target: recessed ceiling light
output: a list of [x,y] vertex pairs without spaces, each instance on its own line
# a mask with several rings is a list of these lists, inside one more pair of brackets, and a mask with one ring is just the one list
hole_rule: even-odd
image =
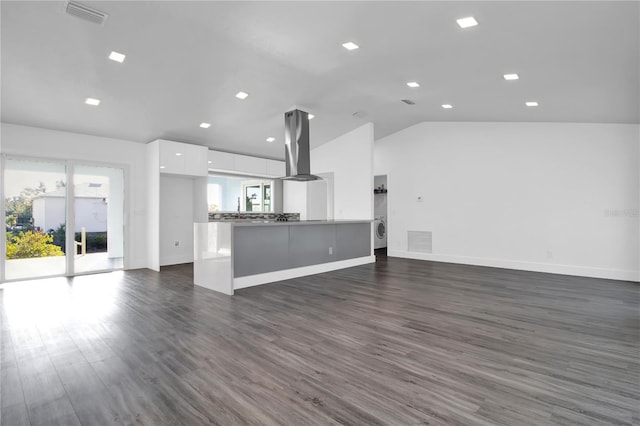
[[165,166],[161,165],[160,168],[161,169],[165,169]]
[[539,103],[535,101],[528,101],[524,104],[528,107],[535,107],[539,106]]
[[178,152],[179,153],[174,154],[177,156],[181,156],[182,154]]
[[236,98],[241,99],[243,100],[247,98],[249,94],[245,92],[239,91],[235,96]]
[[265,140],[268,142],[274,142],[275,140],[275,138],[273,137],[269,137]]
[[352,42],[347,42],[342,44],[342,46],[348,50],[354,50],[359,48],[360,47],[356,44]]
[[417,82],[409,82],[405,84],[410,87],[413,88],[421,87],[419,86],[421,85]]
[[109,56],[109,59],[120,63],[123,63],[125,59],[126,55],[123,54],[118,52],[112,51]]
[[205,128],[205,129],[210,127],[211,125],[210,123],[202,122],[200,125],[201,128]]
[[451,109],[454,107],[450,104],[443,104],[440,106],[444,109]]
[[315,116],[312,114],[308,114],[308,119],[310,120],[314,118]]
[[210,160],[208,160],[208,164],[212,164],[212,161]]
[[98,106],[99,105],[101,101],[99,99],[91,98],[86,98],[85,103],[88,105],[94,106]]
[[456,21],[459,26],[464,29],[465,28],[473,27],[478,25],[478,23],[473,16],[462,18],[461,18]]
[[517,80],[519,79],[519,75],[514,73],[510,74],[504,74],[504,79],[509,81],[510,80]]

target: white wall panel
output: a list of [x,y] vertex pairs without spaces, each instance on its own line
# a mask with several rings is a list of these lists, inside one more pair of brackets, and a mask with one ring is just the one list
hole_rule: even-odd
[[160,266],[175,264],[193,262],[194,214],[194,208],[197,204],[194,200],[194,180],[188,177],[162,175],[160,179],[160,226],[159,230],[160,252]]
[[333,173],[333,210],[335,219],[373,219],[373,124],[368,123],[327,143],[320,146],[311,151],[311,172],[314,174]]
[[[375,145],[375,175],[388,174],[388,246],[390,255],[512,268],[622,279],[639,279],[640,139],[638,125],[547,123],[421,123],[377,141]],[[431,231],[433,236],[433,255],[414,254],[407,249],[407,231]]]

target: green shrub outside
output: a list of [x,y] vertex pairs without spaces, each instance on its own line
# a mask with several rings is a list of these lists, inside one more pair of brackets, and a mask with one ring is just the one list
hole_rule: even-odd
[[[86,253],[92,253],[107,252],[107,232],[86,232]],[[62,224],[57,228],[49,230],[49,234],[51,234],[53,238],[53,243],[61,247],[63,251],[66,251],[66,225]],[[81,232],[75,232],[75,240],[80,242],[81,238]]]
[[64,256],[64,253],[60,247],[53,244],[53,237],[49,234],[33,230],[21,231],[16,234],[9,232],[6,233],[6,255],[7,259],[18,259],[39,257],[60,256]]
[[[61,225],[55,230],[50,230],[46,233],[37,230],[15,231],[6,232],[6,259],[16,259],[55,256],[64,256],[66,249],[66,244],[65,235],[66,229],[65,225]],[[86,253],[94,253],[107,252],[107,232],[86,232]],[[79,242],[82,234],[78,231],[75,235],[75,239]],[[80,253],[79,248],[76,253]]]

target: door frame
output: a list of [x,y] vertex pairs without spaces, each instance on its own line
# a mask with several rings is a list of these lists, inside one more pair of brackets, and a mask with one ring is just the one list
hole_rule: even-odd
[[[274,178],[261,178],[251,177],[251,178],[241,182],[241,196],[245,203],[240,205],[245,207],[240,211],[247,212],[246,207],[246,187],[260,186],[261,202],[261,209],[259,213],[274,213],[273,194]],[[270,206],[268,211],[264,211],[264,188],[268,185],[271,191]]]

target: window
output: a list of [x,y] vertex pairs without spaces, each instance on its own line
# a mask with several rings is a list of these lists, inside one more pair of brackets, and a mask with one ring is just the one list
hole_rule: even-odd
[[272,198],[273,184],[273,180],[250,177],[236,177],[217,175],[210,175],[208,180],[207,197],[208,208],[209,212],[214,212],[218,211],[222,212],[229,211],[252,212],[273,212],[273,207]]

